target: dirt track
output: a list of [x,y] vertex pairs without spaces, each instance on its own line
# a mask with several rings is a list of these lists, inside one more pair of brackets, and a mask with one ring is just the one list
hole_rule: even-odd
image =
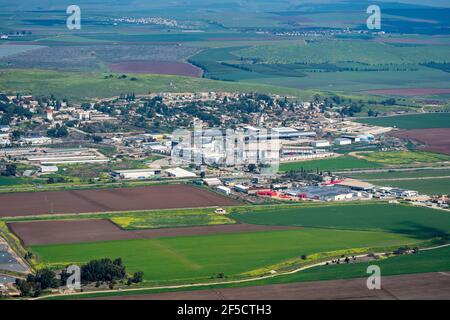
[[214,193],[187,185],[165,185],[156,186],[116,189],[80,190],[45,192],[0,194],[0,217],[25,216],[51,214],[129,211],[178,208],[189,208],[215,206],[239,205],[239,202]]
[[294,229],[297,227],[267,226],[245,224],[239,224],[204,226],[173,228],[139,230],[127,231],[120,228],[108,220],[76,220],[74,221],[46,221],[24,222],[9,223],[8,226],[21,240],[25,246],[47,244],[77,243],[86,242],[134,239],[183,236],[232,233],[245,232],[251,232],[271,230],[281,230]]
[[432,273],[392,276],[382,276],[381,283],[381,290],[368,290],[366,284],[366,278],[343,280],[321,281],[274,285],[259,286],[191,291],[152,294],[104,297],[96,299],[103,300],[388,300],[441,299],[450,300],[450,273]]
[[401,131],[390,133],[394,136],[398,138],[407,139],[415,143],[422,144],[425,146],[420,148],[421,150],[434,152],[448,154],[450,155],[450,128],[437,128],[433,129],[420,129]]

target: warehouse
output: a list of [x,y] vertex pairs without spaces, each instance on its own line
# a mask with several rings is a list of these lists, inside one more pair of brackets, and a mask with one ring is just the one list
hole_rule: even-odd
[[204,184],[210,187],[213,187],[222,185],[222,183],[220,179],[216,178],[206,178],[202,180]]
[[343,138],[337,138],[339,139],[335,139],[334,142],[335,145],[343,146],[344,145],[349,145],[353,142],[349,139]]
[[230,195],[231,193],[231,189],[227,187],[222,186],[218,186],[216,189],[217,191],[226,195]]
[[244,193],[248,193],[247,192],[249,189],[249,187],[241,185],[235,185],[234,187],[235,191]]
[[181,168],[177,167],[178,168],[167,169],[166,172],[169,175],[167,176],[178,178],[192,178],[196,177],[196,174]]
[[50,174],[58,172],[58,167],[56,166],[41,166],[40,168],[40,172],[43,174]]
[[113,172],[113,176],[122,179],[127,179],[131,180],[136,179],[148,179],[153,177],[158,174],[160,174],[160,171],[151,169],[137,169],[133,170],[118,170]]
[[314,147],[317,148],[324,147],[328,147],[330,146],[330,142],[326,140],[317,140],[319,141],[314,141],[310,144]]
[[40,136],[40,137],[25,137],[20,139],[20,141],[22,144],[41,145],[46,144],[50,144],[52,141],[52,139],[47,137]]
[[346,179],[336,184],[343,187],[347,187],[357,191],[370,191],[374,189],[374,186],[371,184],[363,181],[352,179]]
[[362,195],[361,193],[353,191],[349,188],[336,186],[329,186],[325,187],[315,186],[309,186],[300,188],[290,189],[285,192],[288,195],[305,199],[319,200],[324,201],[335,201],[352,200],[350,199],[361,197]]

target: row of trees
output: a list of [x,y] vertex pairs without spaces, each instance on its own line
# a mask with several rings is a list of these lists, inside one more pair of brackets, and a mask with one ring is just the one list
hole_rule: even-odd
[[[84,265],[81,266],[81,283],[83,284],[96,283],[96,286],[103,282],[109,283],[109,286],[112,290],[117,281],[124,281],[128,285],[142,282],[144,273],[142,272],[136,272],[129,277],[127,277],[126,267],[124,266],[121,258],[119,258],[112,260],[108,258],[97,260],[93,260]],[[29,296],[36,297],[42,294],[44,290],[57,288],[65,285],[67,280],[72,275],[65,269],[61,271],[59,278],[55,272],[49,269],[41,269],[36,272],[36,274],[29,274],[26,280],[18,279],[16,281],[16,286],[20,291],[22,296]]]

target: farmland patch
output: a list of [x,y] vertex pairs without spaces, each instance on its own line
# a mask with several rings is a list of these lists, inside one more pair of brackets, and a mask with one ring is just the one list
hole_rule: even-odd
[[127,211],[132,211],[156,209],[183,208],[236,205],[240,204],[239,202],[205,190],[186,185],[165,185],[133,188],[113,189],[81,190],[47,192],[0,194],[0,200],[0,217],[15,216],[24,216],[54,214],[77,213]]
[[175,75],[193,77],[201,77],[203,73],[202,69],[199,68],[187,63],[181,62],[155,61],[122,61],[124,62],[113,63],[108,66],[111,71],[117,73],[124,73],[147,74],[158,74]]

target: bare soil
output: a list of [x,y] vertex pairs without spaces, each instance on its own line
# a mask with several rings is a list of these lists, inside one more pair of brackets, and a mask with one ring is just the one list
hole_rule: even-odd
[[45,192],[23,193],[0,194],[0,217],[28,216],[35,215],[78,213],[112,212],[119,211],[133,211],[157,209],[186,208],[217,206],[229,206],[242,204],[237,201],[206,190],[187,185],[163,185],[156,186],[115,189],[80,190]]
[[137,295],[116,296],[96,298],[100,300],[432,300],[450,300],[450,273],[438,272],[440,273],[431,273],[407,275],[389,276],[382,277],[381,290],[368,290],[366,283],[367,278],[360,278],[354,279],[308,282],[274,285],[257,286],[238,288],[213,289],[192,291]]
[[418,149],[426,151],[441,153],[450,155],[450,128],[437,128],[433,129],[420,129],[401,131],[391,133],[393,136],[404,139],[408,139],[414,143],[424,145]]

